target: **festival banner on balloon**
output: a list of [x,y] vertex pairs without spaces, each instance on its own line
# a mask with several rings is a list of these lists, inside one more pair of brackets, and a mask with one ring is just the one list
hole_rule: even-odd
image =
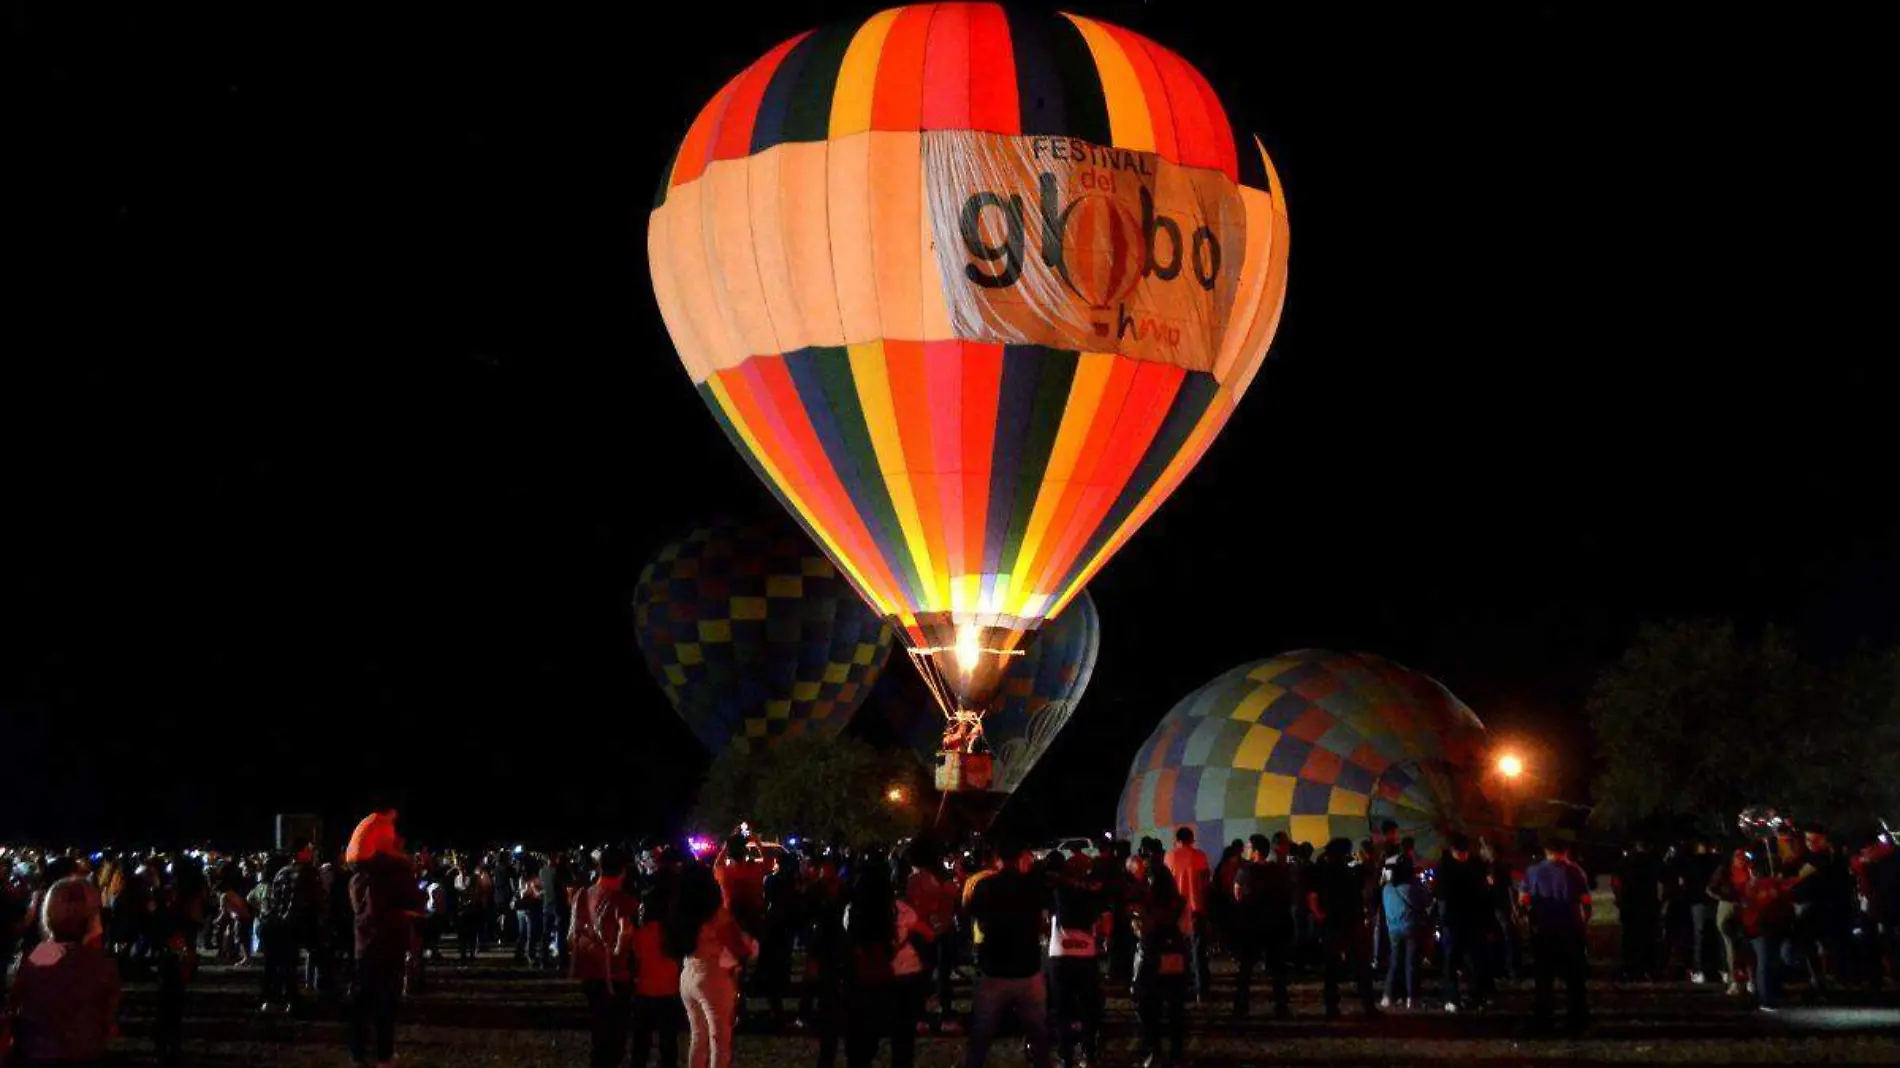
[[1220,171],[1174,164],[1156,153],[1111,147],[1063,136],[1010,136],[974,130],[935,130],[923,135],[923,165],[927,207],[953,333],[960,338],[1117,354],[1203,372],[1213,370],[1233,305],[1246,247],[1246,212],[1237,185]]

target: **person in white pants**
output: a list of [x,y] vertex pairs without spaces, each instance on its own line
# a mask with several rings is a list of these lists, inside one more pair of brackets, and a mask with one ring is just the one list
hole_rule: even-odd
[[692,865],[681,873],[681,883],[665,927],[668,954],[683,960],[680,989],[690,1028],[690,1068],[731,1068],[734,1023],[739,993],[737,974],[741,962],[756,956],[756,944],[742,932],[724,903],[717,883],[709,869]]

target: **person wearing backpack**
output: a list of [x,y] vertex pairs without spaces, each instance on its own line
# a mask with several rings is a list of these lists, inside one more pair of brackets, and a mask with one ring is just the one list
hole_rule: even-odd
[[609,846],[597,853],[598,876],[595,882],[576,896],[571,913],[571,926],[566,939],[570,956],[572,977],[579,980],[589,1006],[592,1047],[591,1068],[617,1068],[627,1050],[630,1008],[634,990],[631,965],[633,944],[632,929],[639,912],[637,902],[623,891],[628,856],[618,847]]

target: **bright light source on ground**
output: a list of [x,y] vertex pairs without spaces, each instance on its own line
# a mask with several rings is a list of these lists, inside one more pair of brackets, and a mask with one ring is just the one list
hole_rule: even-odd
[[1515,778],[1521,775],[1524,769],[1521,759],[1514,755],[1507,754],[1501,757],[1498,762],[1498,768],[1501,773],[1508,778]]

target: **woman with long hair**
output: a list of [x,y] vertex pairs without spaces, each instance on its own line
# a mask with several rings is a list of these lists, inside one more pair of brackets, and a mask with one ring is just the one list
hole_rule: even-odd
[[1133,989],[1147,1063],[1160,1063],[1165,1022],[1169,1059],[1178,1064],[1184,1060],[1187,1003],[1190,918],[1173,878],[1166,865],[1151,864],[1146,871],[1145,898],[1133,917],[1138,940]]
[[732,1061],[732,1037],[739,993],[737,975],[741,962],[756,954],[753,942],[744,934],[725,905],[720,889],[710,869],[695,864],[682,870],[676,894],[662,931],[666,955],[682,961],[681,999],[687,1013],[690,1030],[689,1064],[694,1068],[730,1068]]
[[846,1054],[848,1068],[870,1068],[882,1041],[888,1037],[891,1047],[891,1068],[910,1068],[914,1061],[916,1022],[921,1002],[922,960],[914,943],[928,937],[929,928],[909,905],[896,897],[889,866],[873,861],[860,866],[843,919],[849,966],[847,998],[848,1024]]

